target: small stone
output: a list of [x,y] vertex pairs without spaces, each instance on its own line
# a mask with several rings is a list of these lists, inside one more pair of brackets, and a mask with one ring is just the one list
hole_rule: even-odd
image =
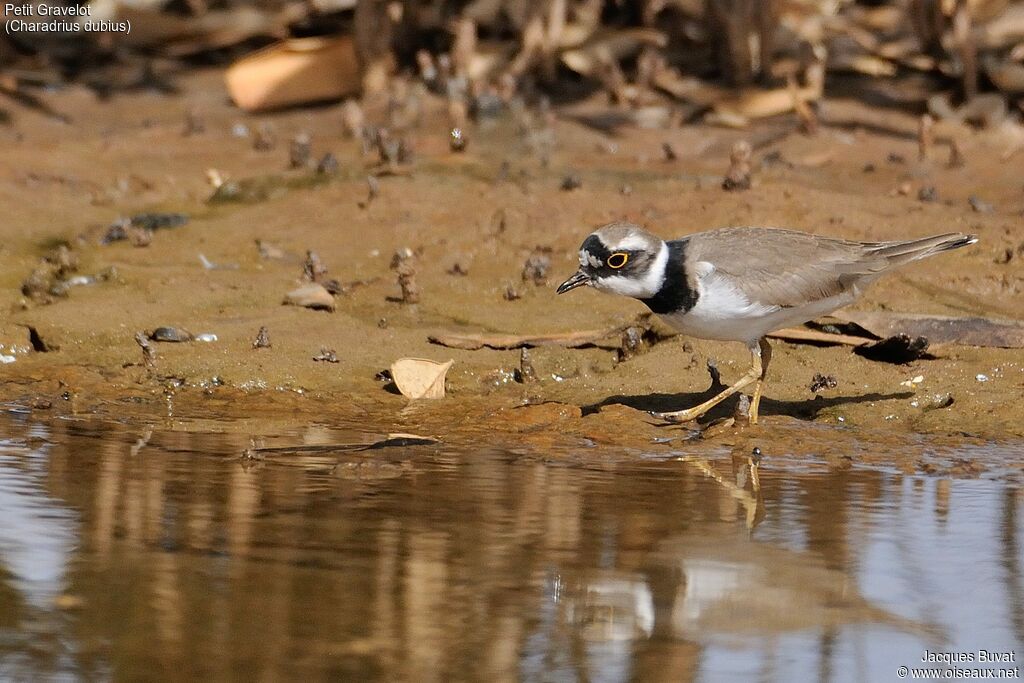
[[159,342],[180,343],[193,341],[196,338],[190,332],[182,328],[163,326],[153,330],[147,335],[150,340]]
[[936,188],[933,186],[925,186],[920,188],[918,194],[918,199],[921,201],[930,203],[938,201],[938,194]]

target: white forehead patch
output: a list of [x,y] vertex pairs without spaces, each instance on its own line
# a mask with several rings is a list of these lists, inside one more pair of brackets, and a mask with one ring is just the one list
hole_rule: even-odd
[[586,249],[581,249],[579,253],[579,258],[581,266],[585,266],[589,265],[594,268],[599,268],[603,265],[602,261],[593,256]]

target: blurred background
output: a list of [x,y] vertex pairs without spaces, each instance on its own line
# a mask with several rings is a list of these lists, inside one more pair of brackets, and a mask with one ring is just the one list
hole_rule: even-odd
[[396,76],[448,98],[455,128],[468,116],[484,116],[517,97],[558,103],[605,97],[634,122],[645,127],[667,127],[698,119],[738,127],[754,119],[794,110],[812,127],[815,104],[825,92],[860,98],[871,103],[988,125],[997,119],[1020,115],[1024,102],[1024,3],[1007,0],[836,0],[815,2],[803,0],[471,0],[97,0],[87,3],[6,4],[7,31],[0,38],[0,93],[15,106],[41,106],[35,91],[77,81],[104,95],[140,88],[175,89],[175,79],[188,70],[210,65],[231,65],[225,84],[234,102],[245,110],[267,110],[358,96],[396,98]]

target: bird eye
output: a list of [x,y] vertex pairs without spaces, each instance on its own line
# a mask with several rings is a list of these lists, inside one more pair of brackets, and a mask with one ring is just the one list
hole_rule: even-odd
[[628,254],[620,252],[610,255],[607,261],[608,266],[613,269],[620,269],[628,262]]

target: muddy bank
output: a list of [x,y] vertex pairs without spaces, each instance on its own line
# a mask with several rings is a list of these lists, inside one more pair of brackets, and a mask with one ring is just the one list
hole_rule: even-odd
[[[1,129],[0,198],[7,210],[0,224],[1,353],[16,360],[3,366],[2,400],[47,411],[165,412],[169,402],[197,412],[252,405],[327,420],[357,409],[376,425],[519,432],[516,405],[548,402],[566,415],[530,433],[606,434],[610,444],[647,444],[664,431],[647,425],[644,411],[682,407],[697,399],[710,385],[706,365],[713,358],[727,383],[745,369],[745,349],[674,336],[623,362],[608,348],[531,350],[537,382],[518,383],[519,350],[454,350],[429,343],[428,335],[447,330],[538,334],[618,326],[642,311],[642,304],[586,291],[556,298],[553,285],[573,270],[580,239],[596,224],[627,218],[667,237],[730,224],[774,225],[863,240],[908,238],[948,230],[977,232],[980,245],[915,265],[876,284],[856,305],[859,309],[1020,318],[1024,309],[1024,198],[1018,174],[1009,173],[1007,132],[939,123],[939,135],[956,139],[965,164],[950,168],[943,148],[919,161],[914,117],[837,100],[825,102],[819,134],[805,137],[785,118],[739,132],[697,125],[668,130],[618,129],[612,136],[581,124],[568,111],[545,122],[509,114],[469,130],[466,151],[452,152],[441,101],[423,100],[422,123],[403,134],[413,161],[387,174],[359,142],[345,137],[341,107],[245,117],[224,102],[218,71],[185,78],[181,95],[133,94],[102,103],[77,88],[44,95],[70,125],[26,110]],[[898,366],[866,360],[847,349],[776,342],[760,430],[810,422],[881,432],[908,432],[1003,440],[1024,436],[1024,366],[1020,351],[934,345],[932,358]],[[411,405],[376,376],[402,355],[454,361],[443,402]],[[25,295],[21,287],[43,257],[62,242],[76,256],[77,275],[102,276],[46,303]],[[306,250],[313,250],[342,289],[331,312],[281,305],[287,293],[301,285]],[[100,244],[113,222],[142,213],[182,213],[188,222],[154,230],[143,248],[129,239]],[[754,184],[747,192],[725,192],[720,188],[732,144],[742,137],[754,143]],[[212,342],[154,343],[155,365],[147,368],[134,334],[163,325],[216,336]],[[397,249],[413,250],[419,303],[404,303],[391,260]],[[300,133],[310,134],[312,165],[289,169],[289,142]],[[210,203],[212,175],[238,185],[232,201]],[[524,263],[533,255],[550,261],[546,276],[523,278]],[[328,150],[337,158],[338,170],[318,175],[313,166]],[[50,352],[31,351],[28,327],[34,328]],[[816,374],[834,376],[836,386],[810,390]],[[203,129],[186,131],[187,111],[202,117]],[[266,327],[270,347],[253,348],[260,327]],[[273,144],[253,144],[260,131],[270,131]],[[375,197],[367,187],[370,174],[379,174]],[[314,360],[332,349],[337,362]]]

